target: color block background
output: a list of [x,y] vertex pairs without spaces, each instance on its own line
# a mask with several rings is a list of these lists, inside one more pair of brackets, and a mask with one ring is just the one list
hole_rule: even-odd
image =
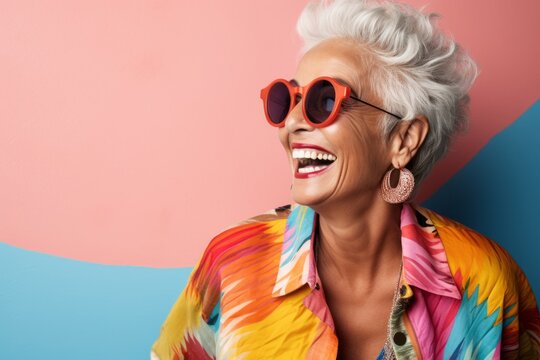
[[[306,1],[255,2],[235,0],[228,2],[117,1],[23,1],[2,1],[0,15],[0,263],[0,359],[146,359],[159,328],[206,244],[220,229],[242,219],[289,202],[290,174],[274,130],[265,125],[258,96],[259,89],[274,78],[294,73],[300,43],[294,32],[295,20]],[[468,133],[457,140],[450,154],[438,165],[426,183],[418,201],[493,238],[508,249],[528,275],[536,294],[540,295],[540,270],[536,259],[540,247],[534,227],[540,219],[540,173],[538,156],[540,55],[536,17],[540,10],[539,1],[522,1],[514,5],[502,0],[484,2],[415,0],[410,3],[442,14],[441,26],[467,48],[481,67],[481,75],[472,91],[471,124]]]

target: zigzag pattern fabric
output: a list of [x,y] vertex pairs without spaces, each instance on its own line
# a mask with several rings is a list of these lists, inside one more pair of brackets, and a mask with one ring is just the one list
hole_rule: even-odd
[[[171,310],[152,349],[152,358],[161,360],[172,359],[336,359],[338,345],[331,314],[323,295],[316,285],[317,278],[312,246],[318,215],[307,206],[282,207],[248,220],[224,231],[212,240],[190,276],[188,284]],[[391,317],[391,334],[401,333],[402,342],[392,344],[397,359],[540,359],[540,317],[536,301],[524,274],[506,251],[486,237],[465,226],[415,204],[403,204],[401,218],[403,271],[400,284],[404,289]]]

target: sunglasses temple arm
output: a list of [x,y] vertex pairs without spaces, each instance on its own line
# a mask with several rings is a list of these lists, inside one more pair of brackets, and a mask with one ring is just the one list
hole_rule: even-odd
[[396,118],[400,120],[402,120],[402,117],[387,111],[375,105],[369,103],[359,98],[352,96],[349,97],[351,98],[367,105],[377,109]]

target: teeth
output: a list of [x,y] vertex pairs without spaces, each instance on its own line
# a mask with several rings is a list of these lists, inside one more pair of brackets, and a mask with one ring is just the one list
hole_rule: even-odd
[[337,158],[333,155],[325,153],[320,151],[314,150],[309,150],[293,149],[292,153],[292,157],[295,159],[316,159],[323,160],[321,159],[333,161]]
[[326,168],[329,166],[318,166],[312,167],[314,166],[309,166],[307,167],[299,168],[298,171],[300,173],[308,173],[315,172]]

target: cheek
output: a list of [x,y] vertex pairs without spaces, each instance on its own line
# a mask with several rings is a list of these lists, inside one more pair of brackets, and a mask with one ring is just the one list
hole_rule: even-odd
[[370,135],[367,128],[360,123],[363,119],[359,118],[351,118],[347,117],[346,120],[348,126],[343,126],[332,135],[337,143],[340,144],[341,151],[348,157],[355,157],[360,160],[362,154],[369,152],[370,144]]
[[[344,155],[345,175],[347,182],[376,182],[381,172],[385,167],[384,160],[384,151],[382,141],[378,133],[373,131],[366,126],[352,126],[340,137],[343,140],[341,148]],[[356,119],[356,121],[361,121],[361,119]]]
[[288,160],[291,167],[293,166],[293,161],[291,156],[290,155],[290,146],[288,136],[288,132],[283,128],[279,128],[278,131],[278,138],[284,150],[287,155]]
[[348,137],[347,141],[351,144],[357,144],[354,147],[366,154],[371,158],[376,159],[380,159],[381,152],[384,152],[384,142],[379,128],[377,118],[356,116],[358,117],[351,118],[349,124],[350,124],[349,129],[346,133]]
[[289,148],[288,139],[288,135],[287,131],[283,128],[279,128],[278,131],[278,138],[281,144],[286,150]]

